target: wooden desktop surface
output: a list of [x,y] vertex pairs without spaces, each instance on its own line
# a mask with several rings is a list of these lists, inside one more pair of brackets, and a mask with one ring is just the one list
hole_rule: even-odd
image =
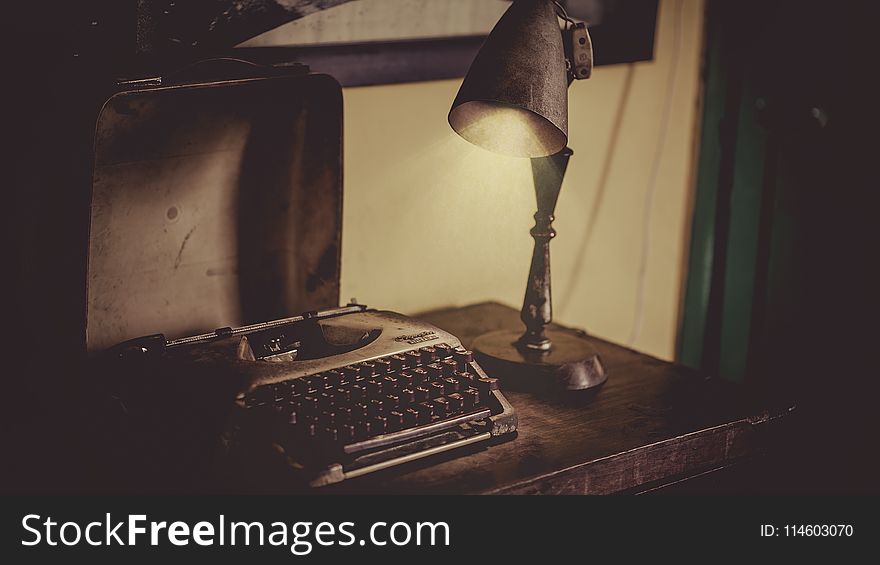
[[[475,449],[471,453],[444,454],[321,489],[328,493],[392,494],[421,493],[599,494],[644,491],[683,480],[754,458],[772,446],[774,431],[794,407],[785,403],[774,408],[748,401],[741,387],[599,339],[593,339],[610,377],[591,399],[572,401],[523,392],[502,391],[520,416],[517,437],[503,443]],[[470,306],[429,312],[416,316],[458,336],[466,347],[477,336],[490,330],[521,327],[517,310],[495,303],[483,303]]]

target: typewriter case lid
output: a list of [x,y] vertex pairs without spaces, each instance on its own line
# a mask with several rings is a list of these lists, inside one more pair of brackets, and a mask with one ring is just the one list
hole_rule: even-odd
[[228,78],[130,89],[116,93],[102,106],[96,125],[87,266],[86,349],[93,353],[133,337],[160,333],[171,339],[219,328],[261,322],[339,305],[342,184],[342,89],[333,78],[299,69],[281,74]]

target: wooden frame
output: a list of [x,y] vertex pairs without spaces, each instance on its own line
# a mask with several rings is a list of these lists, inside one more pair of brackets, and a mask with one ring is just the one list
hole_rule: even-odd
[[[239,47],[234,51],[243,57],[265,62],[277,62],[293,60],[307,64],[315,71],[331,74],[344,86],[353,86],[410,82],[463,77],[486,35],[464,35],[460,36],[419,38],[415,39],[342,43],[316,44],[292,46]],[[600,23],[590,28],[596,50],[595,64],[602,65],[651,60],[653,56],[658,0],[618,0],[604,13]]]

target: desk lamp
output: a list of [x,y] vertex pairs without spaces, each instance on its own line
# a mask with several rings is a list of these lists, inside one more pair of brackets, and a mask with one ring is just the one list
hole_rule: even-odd
[[[528,390],[584,390],[600,385],[608,378],[596,350],[586,337],[574,333],[545,328],[552,320],[549,243],[556,234],[551,224],[559,192],[572,150],[567,147],[568,128],[567,89],[573,80],[590,78],[593,57],[591,42],[585,23],[572,21],[559,4],[551,0],[515,0],[498,22],[475,57],[447,116],[451,127],[464,139],[487,150],[515,157],[530,158],[537,200],[536,224],[530,232],[535,243],[521,316],[526,332],[500,330],[479,336],[472,346],[481,363],[496,370],[505,385]],[[565,22],[561,29],[559,19]]]

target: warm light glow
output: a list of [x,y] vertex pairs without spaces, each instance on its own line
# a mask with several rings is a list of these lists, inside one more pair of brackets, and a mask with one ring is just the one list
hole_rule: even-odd
[[565,134],[548,120],[532,112],[519,107],[492,102],[480,101],[472,101],[457,106],[450,112],[449,119],[450,124],[459,135],[471,143],[493,152],[516,157],[541,157],[554,154],[565,147],[567,140]]

